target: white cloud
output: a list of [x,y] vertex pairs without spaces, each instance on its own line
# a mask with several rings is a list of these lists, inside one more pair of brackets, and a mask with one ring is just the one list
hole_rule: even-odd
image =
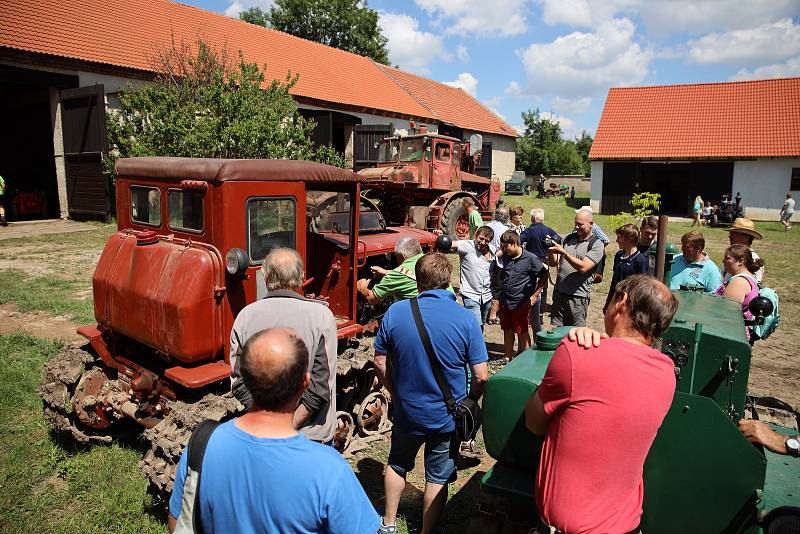
[[731,81],[737,81],[776,78],[791,77],[800,76],[800,56],[796,56],[783,63],[775,64],[759,67],[751,71],[743,68],[730,78]]
[[566,117],[557,115],[550,112],[541,112],[540,117],[559,124],[560,125],[565,138],[569,139],[575,137],[576,133],[576,125],[575,121]]
[[513,79],[505,89],[504,92],[507,95],[514,95],[514,96],[522,94],[522,89],[520,85],[515,81]]
[[526,0],[415,0],[416,5],[434,18],[434,23],[443,29],[447,35],[461,35],[465,33],[479,35],[498,35],[506,37],[524,33],[528,28],[524,15]]
[[594,27],[613,18],[639,16],[650,34],[661,36],[679,33],[701,35],[710,32],[749,28],[787,17],[797,17],[798,11],[797,0],[668,0],[541,0],[544,22],[550,26],[561,24],[576,27]]
[[391,63],[398,65],[402,69],[424,74],[428,72],[427,65],[438,59],[450,60],[452,56],[446,51],[441,37],[428,32],[421,31],[417,20],[405,14],[383,12],[379,14],[379,25],[384,36],[388,39],[387,46]]
[[466,92],[475,97],[477,93],[478,80],[470,73],[466,72],[460,74],[456,80],[442,83],[450,86],[463,89]]
[[750,65],[776,62],[797,55],[800,51],[800,25],[796,25],[792,20],[787,18],[770,24],[765,24],[751,29],[735,30],[723,33],[712,33],[688,42],[689,52],[688,59],[693,62],[703,64],[730,63],[741,63]]
[[648,73],[649,64],[653,56],[652,50],[643,49],[634,40],[635,26],[629,19],[614,19],[599,25],[595,33],[574,32],[557,38],[549,43],[535,43],[520,52],[528,80],[528,92],[534,94],[556,94],[564,98],[584,97],[606,90],[609,86],[632,85],[641,83]]
[[511,127],[517,132],[519,136],[524,136],[526,130],[526,126],[524,125],[515,125]]
[[458,44],[456,52],[456,55],[459,60],[464,63],[469,63],[470,57],[467,47],[462,44]]
[[238,18],[241,11],[251,7],[258,7],[264,11],[269,12],[270,8],[274,6],[275,4],[273,0],[242,0],[244,1],[234,0],[228,6],[223,13],[229,17]]
[[502,97],[498,96],[495,96],[485,101],[484,100],[484,104],[490,107],[498,107],[502,100]]
[[592,97],[586,97],[571,99],[558,96],[552,100],[552,107],[557,111],[563,113],[578,114],[583,113],[588,110],[592,102]]

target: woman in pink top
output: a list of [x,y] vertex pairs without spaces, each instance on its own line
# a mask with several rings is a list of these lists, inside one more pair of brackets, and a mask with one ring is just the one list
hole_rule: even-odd
[[[736,244],[728,247],[725,252],[723,263],[725,271],[730,274],[731,278],[717,289],[716,294],[741,303],[744,320],[752,320],[753,316],[748,309],[751,300],[757,296],[759,291],[758,283],[753,274],[763,266],[762,258],[753,259],[750,248],[745,245]],[[749,340],[751,335],[748,327],[747,334]]]

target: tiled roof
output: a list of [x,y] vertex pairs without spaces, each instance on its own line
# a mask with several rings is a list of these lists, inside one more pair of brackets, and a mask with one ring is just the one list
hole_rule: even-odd
[[[437,120],[437,116],[391,79],[370,59],[276,31],[256,26],[219,14],[165,0],[4,0],[0,14],[0,47],[144,71],[153,71],[151,58],[173,42],[191,44],[201,39],[221,48],[224,44],[231,53],[241,50],[246,60],[266,67],[267,79],[285,80],[288,72],[299,75],[299,81],[291,91],[293,95],[319,101],[399,114],[405,116]],[[476,118],[472,112],[465,112],[466,121],[442,119],[462,127],[491,132],[497,129],[497,117],[484,109],[484,119]]]
[[423,105],[434,113],[436,117],[445,122],[467,129],[516,137],[518,133],[495,114],[462,89],[453,87],[419,76],[413,75],[391,67],[378,65],[384,72],[400,86],[410,93]]
[[755,81],[610,89],[590,153],[590,159],[639,159],[782,157],[800,157],[800,78]]

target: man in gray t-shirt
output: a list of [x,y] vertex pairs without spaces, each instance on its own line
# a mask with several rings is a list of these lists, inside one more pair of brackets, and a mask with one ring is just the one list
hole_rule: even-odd
[[589,210],[579,210],[575,216],[575,231],[566,237],[562,245],[555,243],[548,249],[550,266],[558,266],[558,276],[553,295],[553,302],[551,310],[551,325],[556,326],[572,325],[584,327],[591,293],[591,286],[595,267],[604,255],[604,244],[592,233],[593,215]]
[[474,240],[461,240],[453,242],[452,251],[458,252],[460,260],[460,293],[465,307],[474,313],[483,331],[492,301],[492,295],[490,279],[490,264],[494,260],[496,251],[490,244],[494,236],[493,229],[487,225],[478,228],[475,233]]
[[791,230],[791,221],[795,208],[795,201],[792,196],[792,192],[788,192],[786,196],[786,200],[784,202],[780,212],[781,223],[785,226],[785,231]]

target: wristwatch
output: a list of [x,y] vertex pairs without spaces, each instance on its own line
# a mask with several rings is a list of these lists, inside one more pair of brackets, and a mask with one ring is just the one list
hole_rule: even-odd
[[798,436],[786,438],[785,445],[788,455],[795,457],[800,457],[800,440]]

